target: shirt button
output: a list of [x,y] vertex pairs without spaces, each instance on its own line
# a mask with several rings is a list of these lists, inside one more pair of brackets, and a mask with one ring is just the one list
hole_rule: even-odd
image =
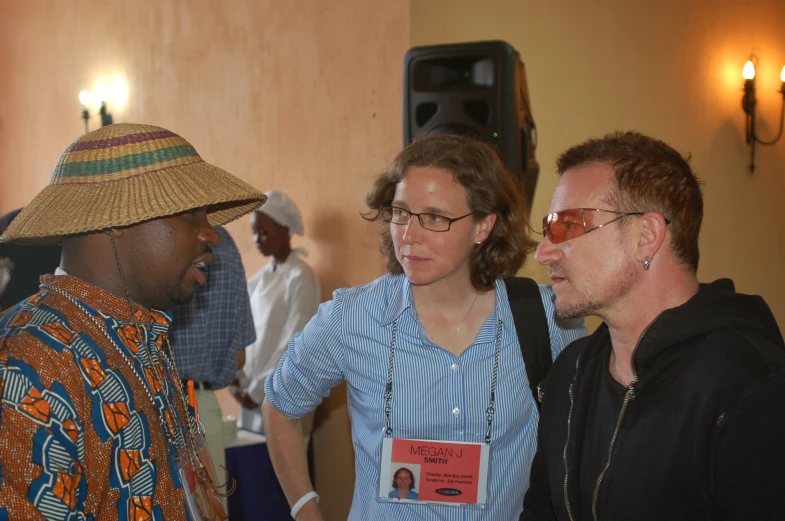
[[459,368],[458,364],[457,363],[453,363],[451,366],[451,368],[453,372],[457,372]]
[[456,416],[458,416],[460,413],[460,409],[456,407],[452,410],[452,413]]

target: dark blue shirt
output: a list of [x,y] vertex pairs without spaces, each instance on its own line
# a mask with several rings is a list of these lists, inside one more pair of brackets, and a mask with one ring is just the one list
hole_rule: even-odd
[[193,297],[188,303],[172,308],[174,318],[170,332],[170,337],[179,374],[182,379],[191,379],[198,382],[209,382],[215,390],[228,386],[234,378],[237,366],[237,352],[253,342],[256,338],[244,270],[239,252],[229,233],[222,227],[216,227],[221,241],[213,248],[214,260],[206,269],[207,281],[204,285],[196,286]]

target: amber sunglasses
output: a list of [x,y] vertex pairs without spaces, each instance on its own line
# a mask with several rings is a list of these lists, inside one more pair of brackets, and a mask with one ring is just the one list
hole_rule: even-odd
[[[628,216],[645,214],[647,212],[623,212],[603,209],[585,208],[575,208],[556,212],[550,213],[543,218],[543,235],[547,236],[550,241],[555,244],[570,240],[617,221]],[[608,221],[600,223],[599,215],[604,213],[616,214],[616,216]],[[671,223],[666,217],[666,225]]]

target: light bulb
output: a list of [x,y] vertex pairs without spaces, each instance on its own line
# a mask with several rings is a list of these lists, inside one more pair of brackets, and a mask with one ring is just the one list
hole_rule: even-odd
[[784,65],[781,71],[780,78],[781,82],[785,83],[785,67]]
[[743,68],[742,75],[745,80],[750,80],[754,79],[755,75],[755,68],[751,60],[748,60],[745,64]]
[[82,90],[79,94],[79,100],[82,106],[86,108],[90,103],[91,99],[91,93],[87,90]]

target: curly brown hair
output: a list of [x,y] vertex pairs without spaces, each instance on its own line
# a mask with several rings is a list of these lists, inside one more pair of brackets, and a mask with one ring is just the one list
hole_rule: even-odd
[[664,142],[637,132],[624,132],[616,131],[600,138],[590,139],[565,151],[557,158],[557,168],[560,176],[569,169],[593,163],[607,164],[613,167],[613,184],[606,199],[613,209],[626,212],[641,212],[656,211],[668,219],[672,237],[671,245],[675,255],[683,267],[693,272],[697,271],[699,259],[698,241],[703,215],[703,201],[700,181],[689,164],[689,160]]
[[[496,150],[488,144],[465,137],[451,134],[438,134],[425,137],[415,141],[399,153],[388,170],[377,177],[365,201],[370,211],[362,216],[371,221],[382,221],[382,208],[389,205],[393,200],[397,183],[403,179],[411,167],[429,167],[438,168],[450,173],[455,181],[464,188],[469,209],[475,213],[472,218],[476,222],[495,212],[497,218],[489,237],[472,251],[469,258],[470,280],[474,288],[481,290],[491,290],[497,278],[515,275],[536,245],[530,236],[531,227],[529,222],[527,205],[518,187],[505,167]],[[396,257],[389,226],[385,226],[381,236],[381,250],[389,271],[395,274],[403,273],[403,269]]]

